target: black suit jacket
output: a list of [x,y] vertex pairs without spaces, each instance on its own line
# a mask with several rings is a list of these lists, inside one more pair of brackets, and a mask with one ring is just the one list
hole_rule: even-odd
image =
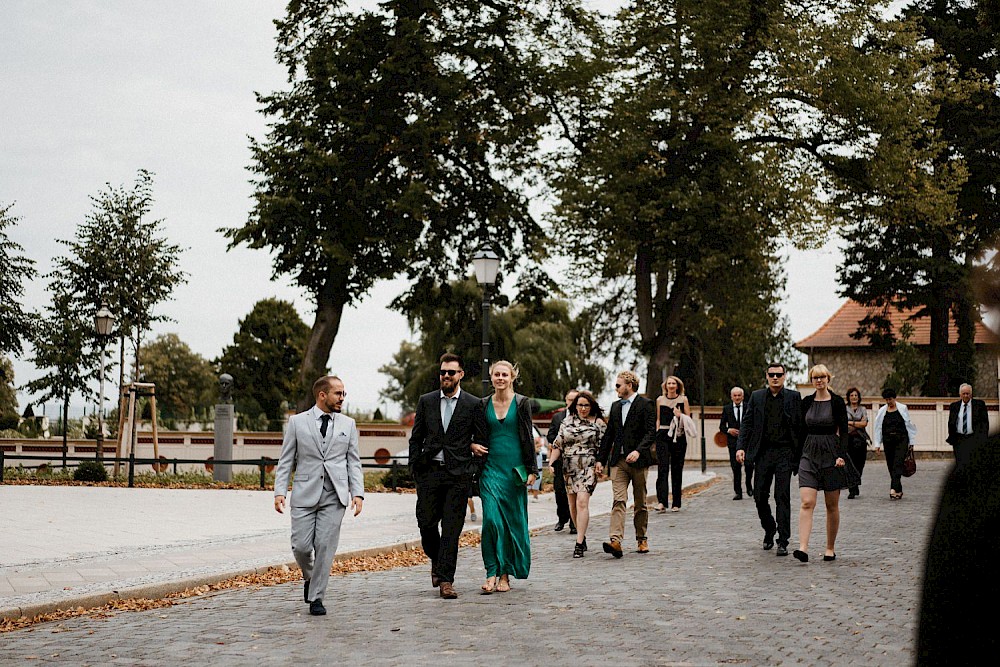
[[568,413],[568,409],[562,409],[554,414],[551,420],[549,428],[547,432],[547,441],[551,444],[556,438],[558,436],[559,430]]
[[[971,418],[972,435],[979,441],[984,441],[988,438],[989,426],[987,408],[984,400],[972,398],[970,402],[972,411]],[[957,440],[956,436],[960,435],[958,431],[958,421],[961,409],[962,401],[958,400],[949,405],[948,435],[946,441],[953,446]]]
[[470,446],[472,442],[477,409],[480,399],[464,391],[461,392],[450,421],[448,431],[444,431],[441,416],[440,396],[441,392],[437,390],[421,396],[418,402],[414,424],[409,441],[409,464],[412,472],[420,472],[426,468],[439,451],[444,451],[445,466],[449,472],[456,475],[471,474],[476,468]]
[[619,448],[614,446],[620,431],[625,455],[634,451],[639,451],[639,458],[633,465],[637,467],[649,467],[652,462],[651,450],[655,437],[655,429],[656,419],[654,402],[643,396],[637,394],[628,413],[624,426],[621,419],[622,406],[619,400],[615,401],[611,407],[606,430],[601,442],[598,460],[605,467],[615,466],[621,455]]
[[[766,387],[752,392],[744,412],[737,445],[737,450],[745,450],[745,460],[753,464],[760,450],[760,446],[763,435],[765,402],[766,396],[770,389]],[[798,391],[782,388],[781,393],[784,413],[790,424],[792,433],[792,445],[793,467],[797,469],[798,458],[794,458],[795,451],[802,436],[801,395]]]
[[[726,434],[728,447],[735,447],[738,441],[738,436],[731,436],[727,431],[731,428],[741,429],[741,423],[735,419],[735,407],[733,403],[729,403],[723,407],[722,416],[720,422],[719,431]],[[747,406],[746,400],[741,403],[741,411],[745,413]]]

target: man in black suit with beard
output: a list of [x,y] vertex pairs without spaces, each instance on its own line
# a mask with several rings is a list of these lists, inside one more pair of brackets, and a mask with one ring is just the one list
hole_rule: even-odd
[[432,562],[431,585],[438,588],[443,599],[457,599],[454,582],[460,536],[464,527],[467,502],[476,468],[471,451],[473,422],[479,399],[461,390],[460,383],[464,375],[462,360],[458,355],[447,353],[440,357],[439,390],[422,395],[419,400],[409,443],[409,463],[417,488],[416,516],[421,535],[422,548]]
[[[790,536],[790,484],[792,474],[797,472],[800,436],[802,432],[801,397],[799,392],[784,387],[785,371],[783,364],[773,363],[767,367],[767,388],[752,392],[742,419],[737,445],[737,462],[742,464],[747,461],[754,465],[754,498],[761,525],[765,532],[762,549],[769,550],[774,546],[774,538],[777,533],[777,556],[788,556],[787,546]],[[776,520],[769,503],[772,482],[774,486]]]

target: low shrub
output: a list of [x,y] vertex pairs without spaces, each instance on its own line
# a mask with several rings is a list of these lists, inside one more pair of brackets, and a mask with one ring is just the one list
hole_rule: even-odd
[[416,485],[408,466],[404,465],[397,465],[394,473],[393,469],[386,470],[381,476],[381,485],[387,488],[393,488],[393,476],[395,473],[395,486],[405,488],[415,488]]
[[73,479],[77,481],[92,482],[106,482],[108,479],[107,471],[103,464],[97,461],[83,461],[76,469],[73,474]]

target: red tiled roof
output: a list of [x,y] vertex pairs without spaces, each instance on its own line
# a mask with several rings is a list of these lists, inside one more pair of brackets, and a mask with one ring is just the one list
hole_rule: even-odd
[[[877,309],[869,308],[849,299],[816,332],[795,344],[794,347],[804,352],[811,348],[854,347],[865,347],[869,345],[867,338],[857,339],[850,337],[858,328],[858,322]],[[888,314],[894,333],[907,321],[913,328],[913,335],[909,341],[916,345],[928,345],[930,338],[930,316],[925,316],[917,319],[909,320],[913,310],[900,311],[891,307]],[[975,344],[993,344],[998,342],[998,337],[980,322],[976,324]],[[957,327],[952,317],[949,327],[949,342],[955,343],[958,337]]]

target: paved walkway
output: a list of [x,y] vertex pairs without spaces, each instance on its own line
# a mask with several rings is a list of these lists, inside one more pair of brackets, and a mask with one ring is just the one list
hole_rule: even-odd
[[[872,461],[865,470],[861,498],[842,501],[842,527],[836,562],[822,562],[822,507],[818,508],[810,564],[760,549],[762,535],[751,500],[733,501],[731,484],[721,480],[685,502],[682,512],[650,515],[650,555],[628,552],[618,561],[599,551],[608,526],[607,516],[596,518],[589,532],[591,549],[584,559],[573,560],[571,536],[540,529],[533,538],[531,579],[514,582],[513,592],[486,596],[476,594],[483,572],[477,548],[461,549],[457,579],[458,601],[443,601],[430,586],[427,565],[333,577],[326,602],[330,616],[311,617],[301,599],[301,582],[227,591],[144,613],[121,613],[105,618],[79,617],[0,635],[0,664],[20,664],[29,659],[64,664],[307,665],[479,665],[483,664],[558,665],[847,665],[851,667],[912,664],[926,535],[949,462],[921,460],[917,475],[904,481],[905,499],[888,500],[888,476],[882,461]],[[263,523],[270,509],[263,497],[264,510],[252,514]],[[726,468],[711,468],[721,477],[729,476]],[[365,525],[351,522],[350,533]],[[542,511],[531,504],[533,518]]]
[[[142,489],[68,486],[20,486],[0,485],[0,535],[4,536],[0,557],[0,618],[35,615],[61,609],[98,606],[114,598],[151,598],[283,564],[296,567],[290,550],[289,515],[273,511],[273,491]],[[362,515],[345,518],[338,556],[342,557],[419,544],[412,493],[367,494]],[[550,493],[528,502],[530,527],[552,526],[557,520],[554,495]],[[612,504],[610,483],[601,483],[592,502],[596,514],[607,512]],[[715,475],[710,469],[705,475],[696,464],[685,469],[684,488],[705,482]],[[466,529],[477,529],[479,524],[467,521]]]

